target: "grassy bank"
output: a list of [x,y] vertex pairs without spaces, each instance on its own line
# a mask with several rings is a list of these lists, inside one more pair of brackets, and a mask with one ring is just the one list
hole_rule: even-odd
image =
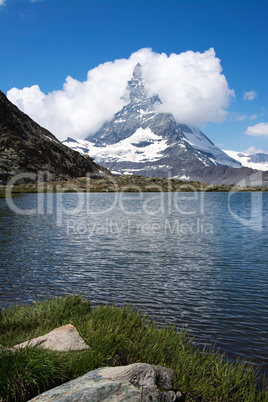
[[[18,191],[14,190],[16,191],[12,191],[11,196],[14,197],[18,197],[22,195],[23,193],[23,191]],[[0,190],[0,199],[4,199],[4,198],[8,197],[6,194],[5,188],[1,189]]]
[[42,335],[59,326],[70,323],[74,325],[87,343],[91,346],[91,350],[76,352],[60,353],[47,351],[40,348],[30,348],[14,352],[4,351],[0,354],[0,401],[24,401],[46,390],[83,374],[93,369],[104,366],[125,365],[136,362],[142,362],[169,367],[174,370],[175,388],[183,393],[186,401],[268,401],[268,391],[257,392],[256,382],[257,374],[252,367],[247,367],[242,363],[231,364],[225,360],[223,356],[213,351],[206,353],[193,347],[187,340],[185,333],[177,333],[174,327],[158,329],[155,323],[130,307],[122,308],[116,308],[112,306],[102,306],[92,309],[89,302],[78,296],[58,298],[53,300],[48,298],[43,302],[37,302],[32,306],[18,306],[2,310],[0,317],[0,343],[6,347],[10,347],[20,342]]
[[[52,193],[59,192],[197,192],[203,191],[210,192],[218,192],[241,191],[245,192],[250,191],[268,191],[268,187],[243,187],[232,185],[209,185],[204,183],[156,177],[148,177],[137,175],[123,175],[121,176],[106,176],[102,178],[90,179],[84,177],[63,181],[49,181],[42,183],[33,183],[14,185],[11,191],[11,196],[16,196],[27,193],[46,192]],[[0,198],[4,198],[6,187],[2,186],[0,189]]]

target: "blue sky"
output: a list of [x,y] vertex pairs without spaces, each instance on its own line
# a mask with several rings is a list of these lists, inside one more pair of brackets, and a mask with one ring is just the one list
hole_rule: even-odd
[[[54,134],[60,137],[59,131],[62,126],[62,140],[65,135],[63,120],[65,116],[63,112],[56,123],[57,117],[52,115],[63,96],[72,88],[72,97],[78,101],[73,107],[75,117],[69,126],[89,117],[81,115],[85,98],[79,99],[77,92],[85,87],[79,84],[89,80],[88,71],[94,69],[94,77],[101,74],[109,75],[111,70],[110,81],[122,88],[122,82],[114,78],[117,70],[124,78],[136,58],[130,55],[145,48],[150,48],[145,59],[150,63],[161,62],[162,70],[158,77],[162,77],[170,55],[187,52],[187,64],[184,57],[174,59],[173,68],[182,64],[186,70],[181,80],[192,80],[189,71],[194,64],[193,89],[200,86],[204,69],[194,68],[199,64],[203,54],[209,54],[207,65],[212,74],[203,81],[206,86],[214,79],[213,87],[207,96],[211,98],[202,112],[204,118],[198,119],[198,111],[189,107],[184,113],[189,122],[197,122],[199,127],[213,142],[225,149],[244,151],[251,147],[268,152],[268,47],[268,2],[261,0],[206,0],[134,0],[0,0],[0,89],[7,94],[13,87],[21,90],[35,86],[31,91],[14,92],[8,97],[40,123],[54,129]],[[104,101],[102,108],[101,98],[96,104],[101,111],[95,110],[91,121],[97,116],[94,127],[114,113]],[[182,110],[181,99],[172,93],[173,105],[171,111],[180,119],[184,119],[178,110]],[[123,59],[127,61],[115,65],[96,68],[104,63]],[[116,88],[106,90],[111,97],[118,95]],[[62,93],[63,86],[68,75],[72,78]],[[80,130],[80,136],[88,129],[84,123]],[[61,102],[61,112],[64,108],[70,116],[70,110]],[[209,110],[214,105],[214,96],[216,105],[213,113]],[[93,83],[86,87],[94,92]],[[219,68],[216,59],[220,59],[221,74]],[[221,118],[223,108],[228,112]],[[207,53],[212,47],[216,53]],[[227,82],[227,86],[223,83],[222,74]],[[46,123],[45,116],[49,116],[50,122]],[[119,107],[116,102],[110,101],[115,107]],[[102,76],[96,82],[104,82]],[[160,57],[163,52],[167,58]],[[49,93],[54,95],[47,98]],[[90,97],[90,93],[83,94]]]

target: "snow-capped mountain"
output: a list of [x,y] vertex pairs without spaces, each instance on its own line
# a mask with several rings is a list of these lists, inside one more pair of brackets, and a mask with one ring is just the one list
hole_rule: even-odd
[[263,153],[249,154],[248,153],[225,150],[224,152],[234,159],[241,163],[242,166],[264,171],[268,171],[268,155],[267,153]]
[[157,112],[157,106],[162,102],[157,95],[151,97],[147,96],[142,75],[142,68],[139,63],[134,70],[132,79],[128,82],[127,89],[129,96],[130,102],[114,115],[113,119],[105,123],[95,135],[77,141],[70,138],[64,141],[64,144],[83,154],[88,154],[101,164],[112,171],[122,173],[132,173],[150,176],[188,178],[190,171],[213,166],[220,166],[237,168],[241,167],[241,163],[229,156],[212,143],[198,128],[176,122],[172,114]]

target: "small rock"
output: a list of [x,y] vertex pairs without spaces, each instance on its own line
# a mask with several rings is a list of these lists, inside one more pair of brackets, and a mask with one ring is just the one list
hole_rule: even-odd
[[179,391],[177,391],[176,394],[176,401],[182,400],[183,398],[183,394]]
[[67,325],[57,328],[50,332],[42,336],[33,339],[29,341],[24,342],[14,346],[14,349],[24,348],[28,346],[32,347],[35,346],[39,346],[50,350],[57,351],[71,351],[78,350],[91,349],[83,340],[74,326],[68,323]]

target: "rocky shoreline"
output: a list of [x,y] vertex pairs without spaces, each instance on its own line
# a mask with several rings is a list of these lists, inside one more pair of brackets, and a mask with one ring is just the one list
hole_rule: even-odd
[[268,187],[257,187],[230,185],[210,185],[200,182],[190,182],[174,179],[160,178],[158,177],[154,178],[136,175],[130,175],[116,176],[105,175],[97,178],[87,177],[82,177],[74,179],[64,180],[58,180],[36,181],[27,183],[15,182],[10,186],[0,186],[0,198],[4,198],[7,190],[10,194],[14,196],[27,193],[74,192],[161,192],[228,192],[232,191],[247,192],[257,191],[268,192]]

